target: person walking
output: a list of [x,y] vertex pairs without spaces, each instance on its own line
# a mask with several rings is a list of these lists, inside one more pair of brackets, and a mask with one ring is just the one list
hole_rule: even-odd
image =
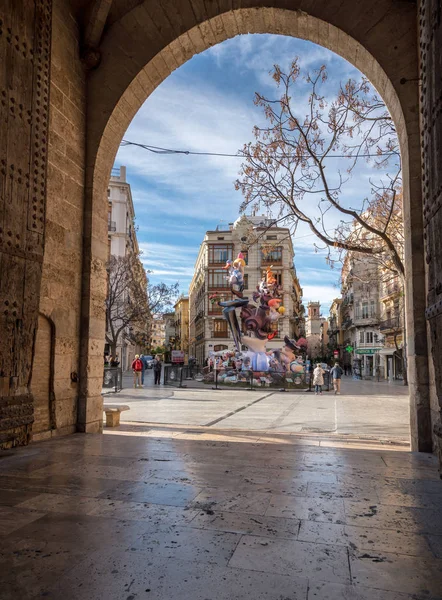
[[324,376],[324,371],[319,363],[317,363],[315,368],[313,372],[313,383],[315,387],[315,395],[319,395],[318,394],[322,395],[322,386],[324,385],[324,381],[323,374]]
[[336,362],[331,370],[331,374],[333,383],[334,390],[334,394],[340,394],[341,382],[343,371],[338,362]]
[[138,354],[134,356],[136,357],[132,363],[131,367],[133,371],[134,381],[134,388],[137,388],[137,386],[142,387],[141,384],[142,362]]
[[162,363],[159,355],[156,355],[153,370],[154,368],[154,375],[155,381],[154,379],[154,384],[160,384],[161,377]]
[[140,360],[142,364],[141,379],[141,387],[145,386],[144,385],[145,371],[147,367],[146,357],[143,354],[140,355]]

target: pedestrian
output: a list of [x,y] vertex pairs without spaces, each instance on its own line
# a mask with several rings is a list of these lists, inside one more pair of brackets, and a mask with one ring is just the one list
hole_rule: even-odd
[[162,364],[161,360],[160,355],[156,355],[153,369],[154,367],[154,378],[155,376],[154,384],[160,384],[161,376]]
[[343,371],[338,362],[336,362],[331,370],[331,373],[330,373],[332,377],[334,390],[334,394],[340,394],[341,382]]
[[142,387],[141,384],[142,362],[138,354],[134,356],[136,357],[132,363],[131,367],[133,371],[134,381],[134,388],[137,388],[137,386]]
[[110,366],[115,368],[119,366],[120,362],[119,361],[118,354],[114,356],[116,357],[111,357],[110,360]]
[[313,372],[313,383],[315,386],[315,395],[319,395],[318,394],[322,395],[322,387],[324,384],[324,379],[323,377],[324,371],[321,366],[320,363],[317,363],[315,368]]
[[141,379],[141,387],[145,386],[144,385],[145,371],[147,367],[147,360],[143,353],[140,356],[140,360],[142,364]]

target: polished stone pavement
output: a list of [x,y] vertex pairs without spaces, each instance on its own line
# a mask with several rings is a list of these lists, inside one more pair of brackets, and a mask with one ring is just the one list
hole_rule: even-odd
[[77,435],[45,441],[0,454],[0,599],[123,600],[433,600],[442,597],[442,486],[433,455],[409,453],[404,445],[313,434],[280,434],[199,427],[124,425],[100,435]]

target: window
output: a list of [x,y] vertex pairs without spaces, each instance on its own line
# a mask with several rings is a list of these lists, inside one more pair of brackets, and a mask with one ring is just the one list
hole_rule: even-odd
[[213,322],[214,328],[213,326],[214,336],[216,338],[227,338],[228,336],[228,325],[226,320],[222,319],[215,319]]
[[229,244],[209,244],[209,264],[225,264],[227,260],[232,260],[233,252],[233,246]]
[[244,276],[244,289],[248,290],[248,280],[249,276],[250,275],[246,274]]
[[366,302],[362,302],[362,319],[367,319],[369,316],[369,309],[368,302],[364,301]]
[[[216,300],[213,304],[209,299],[208,304],[208,314],[211,315],[221,315],[223,310],[223,307],[219,306],[217,301]],[[222,299],[223,301],[227,301],[232,299],[232,298],[231,294],[226,294]]]
[[209,269],[208,275],[209,277],[209,290],[218,289],[229,288],[229,283],[227,279],[227,274],[225,270],[219,269]]
[[283,285],[283,273],[281,272],[277,273],[274,273],[274,276],[277,282],[278,287]]
[[241,252],[246,265],[248,265],[249,255],[249,254],[248,250],[242,250]]
[[375,317],[376,313],[376,305],[375,300],[371,300],[370,303],[370,317]]
[[364,344],[364,333],[365,332],[361,331],[359,333],[359,342],[360,344]]
[[366,343],[369,344],[373,344],[373,332],[366,332]]
[[228,346],[223,344],[219,344],[214,346],[214,352],[220,352],[218,351],[228,350]]
[[267,265],[282,264],[282,258],[283,248],[280,246],[274,248],[270,248],[265,251],[262,248],[261,252],[261,256],[262,264]]

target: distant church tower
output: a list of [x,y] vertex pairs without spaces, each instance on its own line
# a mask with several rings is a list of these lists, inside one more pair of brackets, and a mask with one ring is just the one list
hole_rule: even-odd
[[306,323],[306,336],[308,337],[312,335],[319,335],[320,333],[321,318],[320,317],[321,312],[320,307],[320,302],[309,302],[307,307],[308,313]]

